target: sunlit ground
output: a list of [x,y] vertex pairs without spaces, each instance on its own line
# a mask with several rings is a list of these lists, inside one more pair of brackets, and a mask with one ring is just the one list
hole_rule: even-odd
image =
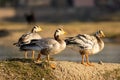
[[[106,37],[110,37],[111,36],[120,34],[120,24],[119,20],[118,22],[114,22],[110,21],[112,22],[76,22],[60,23],[37,23],[38,26],[42,26],[40,27],[44,30],[43,31],[38,33],[44,38],[47,37],[53,37],[53,36],[55,29],[59,27],[59,25],[63,25],[64,26],[63,28],[66,32],[68,34],[64,35],[64,37],[73,36],[79,34],[92,34],[94,33],[98,30],[103,30],[103,31],[106,35]],[[0,30],[3,30],[8,31],[8,35],[7,35],[0,37],[0,58],[4,58],[8,57],[6,58],[17,57],[24,57],[23,52],[20,52],[18,48],[14,46],[13,45],[14,42],[17,42],[18,38],[24,33],[30,32],[30,31],[32,27],[33,26],[27,25],[28,24],[22,22],[22,23],[20,22],[16,23],[12,22],[0,22]],[[112,61],[115,62],[120,62],[119,58],[120,54],[119,53],[120,45],[118,44],[117,46],[113,47],[111,46],[115,45],[112,43],[112,45],[108,45],[107,43],[104,44],[108,46],[104,48],[106,49],[102,51],[104,51],[105,52],[104,54],[107,53],[111,53],[113,57],[111,58],[116,59],[118,60],[116,61]],[[63,60],[60,58],[63,56],[65,57],[62,57],[66,59],[62,59],[65,60],[77,61],[81,59],[79,55],[79,53],[75,52],[70,50],[71,52],[72,52],[76,55],[76,59],[75,60],[75,56],[71,53],[70,57],[71,58],[67,59],[69,56],[70,51],[69,53],[67,48],[68,51],[66,51],[66,50],[61,53],[62,54],[56,55],[56,57],[58,60]],[[98,57],[102,56],[101,55],[105,56],[103,54],[103,52],[100,52],[100,54],[96,55]],[[94,60],[95,56],[94,55],[92,58],[91,56],[91,60],[93,61],[97,61],[100,59]],[[117,54],[117,58],[112,58],[114,57],[113,53]],[[109,59],[109,54],[107,54],[108,59]],[[112,49],[112,52],[108,50],[111,49]],[[114,52],[114,50],[117,50],[117,52]],[[108,61],[110,60],[106,60],[106,62],[110,62]],[[4,34],[4,33],[0,33],[1,34],[5,35]],[[73,57],[72,59],[71,57],[72,55]],[[102,58],[104,59],[106,57]],[[105,51],[109,51],[107,52]],[[30,53],[29,55],[31,55]]]

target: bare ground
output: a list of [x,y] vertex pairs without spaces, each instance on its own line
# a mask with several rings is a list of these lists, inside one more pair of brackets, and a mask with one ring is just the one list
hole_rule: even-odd
[[120,64],[106,63],[103,64],[93,63],[94,64],[94,68],[93,66],[85,66],[79,63],[72,62],[62,61],[58,61],[56,62],[55,62],[57,66],[58,67],[54,70],[53,70],[52,74],[53,73],[55,78],[57,78],[54,80],[120,80]]

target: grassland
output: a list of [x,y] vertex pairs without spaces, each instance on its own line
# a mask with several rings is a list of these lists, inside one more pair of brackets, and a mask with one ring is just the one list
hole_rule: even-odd
[[[75,35],[80,33],[84,33],[89,34],[94,33],[98,30],[103,30],[106,35],[108,36],[117,35],[115,34],[120,34],[120,23],[119,21],[117,22],[76,22],[60,23],[38,23],[36,24],[40,26],[44,29],[43,30],[40,34],[41,34],[41,36],[45,37],[52,36],[54,32],[55,29],[59,27],[59,25],[63,25],[65,30],[68,34],[66,35]],[[5,29],[9,31],[9,32],[13,34],[13,36],[17,36],[17,34],[19,38],[19,36],[18,34],[20,34],[30,31],[32,27],[26,24],[27,23],[18,22],[20,23],[8,22],[0,22],[0,29]]]

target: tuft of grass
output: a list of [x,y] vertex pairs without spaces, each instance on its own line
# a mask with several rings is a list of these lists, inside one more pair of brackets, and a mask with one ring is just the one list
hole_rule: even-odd
[[[23,80],[42,80],[43,77],[45,80],[51,80],[52,78],[51,71],[52,69],[48,67],[44,68],[37,64],[33,63],[33,60],[28,59],[24,60],[26,59],[8,59],[10,60],[0,62],[0,71],[3,70],[5,71],[1,72],[4,74],[0,74],[0,76],[4,76],[4,77],[4,78],[14,80],[12,79]],[[7,75],[5,76],[3,75]]]

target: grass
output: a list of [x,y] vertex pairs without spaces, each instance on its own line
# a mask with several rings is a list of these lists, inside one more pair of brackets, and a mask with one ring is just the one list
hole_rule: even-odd
[[[85,32],[82,30],[85,30],[87,32],[91,32],[95,30],[98,29],[105,29],[106,32],[109,32],[114,29],[115,30],[114,34],[115,33],[119,31],[116,29],[120,29],[120,22],[119,21],[113,22],[79,22],[75,21],[75,22],[59,23],[42,23],[44,22],[40,23],[36,23],[44,29],[44,30],[51,29],[49,28],[55,29],[55,28],[59,26],[57,25],[64,25],[65,29],[67,28],[67,30],[71,29],[78,30],[80,34],[80,30],[81,32]],[[27,30],[29,31],[29,28],[31,30],[29,26],[28,27],[26,23],[22,23],[18,22],[20,23],[10,22],[0,22],[0,26],[1,24],[0,29],[3,28],[5,28],[11,30],[23,29],[23,30],[27,28],[28,29],[24,31],[28,31]],[[91,29],[92,31],[90,31]]]
[[[119,21],[117,22],[75,22],[61,23],[57,24],[59,23],[36,23],[43,28],[43,32],[41,32],[41,35],[44,36],[51,36],[53,35],[54,31],[57,27],[60,27],[57,25],[63,25],[64,27],[64,28],[68,34],[66,35],[74,35],[80,33],[84,33],[89,34],[94,33],[98,30],[100,29],[104,31],[108,36],[118,34],[120,34],[120,23]],[[1,24],[0,29],[6,29],[15,34],[21,33],[20,34],[30,31],[32,27],[29,26],[25,23],[17,23],[11,22],[13,23],[7,22],[2,22],[1,21],[0,26]],[[52,34],[48,34],[51,33],[52,33]]]
[[[0,63],[1,67],[0,65],[0,70],[4,69],[3,70],[5,71],[1,73],[4,73],[0,75],[5,77],[3,78],[7,78],[11,80],[15,79],[20,80],[42,80],[43,77],[45,80],[50,80],[52,78],[51,73],[50,75],[51,69],[49,68],[44,68],[37,64],[33,63],[33,60],[29,59],[10,59],[6,61],[1,61]],[[6,76],[4,76],[5,73]]]

